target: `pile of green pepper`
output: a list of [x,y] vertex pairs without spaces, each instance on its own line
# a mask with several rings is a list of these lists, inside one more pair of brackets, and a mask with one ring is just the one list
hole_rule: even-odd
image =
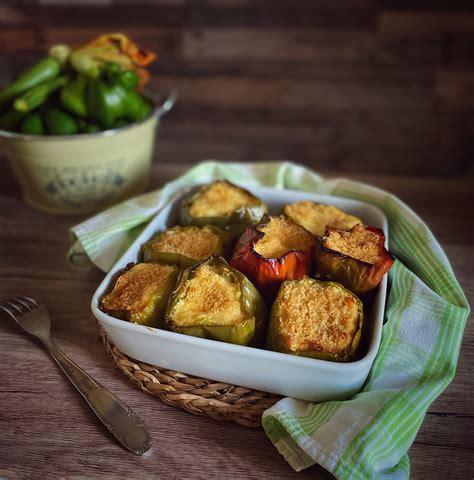
[[80,71],[68,59],[70,55],[69,50],[53,48],[48,56],[23,73],[11,84],[0,91],[0,130],[37,135],[68,135],[82,133],[91,133],[120,127],[142,120],[148,116],[152,110],[152,104],[136,90],[140,79],[134,71],[123,69],[118,63],[104,62],[99,69],[92,71]]

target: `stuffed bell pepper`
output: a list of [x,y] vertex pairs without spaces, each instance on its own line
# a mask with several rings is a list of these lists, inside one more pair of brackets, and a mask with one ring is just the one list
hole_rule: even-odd
[[308,357],[336,361],[347,361],[353,358],[359,344],[363,319],[363,304],[356,296],[341,285],[334,282],[324,282],[305,277],[299,280],[286,281],[282,284],[271,310],[267,336],[267,348],[279,352]]
[[102,299],[99,306],[102,311],[117,318],[144,325],[155,327],[163,327],[164,314],[169,297],[175,285],[179,272],[179,267],[172,265],[164,265],[149,263],[129,264],[117,277],[113,288],[110,293],[106,294]]
[[384,248],[385,236],[382,230],[368,226],[356,225],[347,231],[328,227],[324,236],[318,243],[315,256],[316,264],[316,273],[321,276],[340,283],[358,295],[366,293],[377,287],[381,281],[384,274],[388,272],[394,261],[392,255]]
[[290,218],[295,222],[305,228],[317,237],[323,237],[327,226],[329,226],[345,230],[352,228],[355,224],[363,224],[362,220],[355,216],[349,214],[332,205],[319,204],[309,201],[302,201],[285,206],[282,212],[284,215]]
[[241,273],[232,268],[223,258],[215,255],[183,271],[178,282],[177,286],[170,299],[166,315],[166,322],[168,329],[179,333],[241,345],[258,345],[263,339],[265,328],[266,311],[264,302],[260,294],[249,280]]
[[259,199],[246,190],[226,181],[217,181],[201,187],[187,195],[182,202],[180,210],[180,225],[214,225],[224,229],[230,229],[232,233],[241,234],[245,227],[258,222],[267,211],[266,205]]
[[192,226],[180,227],[182,226],[176,226],[158,234],[148,242],[143,245],[142,250],[143,260],[146,262],[157,262],[169,264],[175,264],[182,268],[189,267],[213,254],[217,254],[222,256],[226,256],[228,249],[228,238],[226,232],[217,227],[211,225],[207,225],[202,227]]
[[270,297],[275,294],[283,281],[289,279],[298,279],[311,274],[315,248],[315,238],[311,233],[285,216],[271,216],[265,218],[263,222],[258,225],[247,228],[236,244],[230,263],[235,268],[244,273],[257,287],[261,292]]

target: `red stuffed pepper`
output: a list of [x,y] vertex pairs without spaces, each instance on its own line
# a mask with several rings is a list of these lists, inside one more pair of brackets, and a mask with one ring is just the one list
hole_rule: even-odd
[[247,228],[236,244],[230,264],[249,278],[261,292],[268,296],[275,295],[281,283],[288,279],[298,279],[311,274],[315,247],[315,237],[304,228],[284,216],[273,216],[264,218],[263,223]]
[[363,294],[377,287],[392,265],[395,258],[384,248],[385,236],[382,230],[368,226],[356,225],[347,231],[330,227],[327,227],[325,235],[318,243],[315,256],[316,264],[316,274],[326,278],[340,283],[356,294]]

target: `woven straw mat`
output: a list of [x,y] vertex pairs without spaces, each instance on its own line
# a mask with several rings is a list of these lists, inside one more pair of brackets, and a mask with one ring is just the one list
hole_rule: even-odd
[[106,350],[116,365],[126,377],[136,384],[142,391],[158,397],[165,403],[182,409],[196,415],[207,416],[214,420],[221,421],[232,421],[247,427],[260,427],[262,413],[282,398],[273,394],[188,375],[139,362],[123,354],[108,338],[101,328],[101,337]]

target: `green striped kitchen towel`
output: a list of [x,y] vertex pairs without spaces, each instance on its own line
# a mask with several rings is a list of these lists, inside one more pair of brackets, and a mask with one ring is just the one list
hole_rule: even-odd
[[70,261],[77,265],[86,257],[105,272],[111,267],[152,216],[184,187],[221,178],[244,183],[249,187],[260,185],[301,190],[354,198],[374,204],[384,211],[389,221],[389,250],[398,258],[389,274],[391,285],[380,349],[363,390],[350,400],[328,402],[317,404],[285,398],[263,414],[263,426],[269,438],[291,466],[298,471],[318,463],[341,479],[361,479],[374,478],[401,479],[409,477],[409,460],[407,454],[429,406],[451,381],[455,372],[464,326],[469,313],[469,306],[444,253],[428,228],[415,213],[394,195],[373,187],[345,179],[324,180],[321,176],[303,167],[290,163],[269,163],[243,164],[208,161],[196,166],[160,190],[136,197],[97,215],[72,229],[76,241],[70,252]]

